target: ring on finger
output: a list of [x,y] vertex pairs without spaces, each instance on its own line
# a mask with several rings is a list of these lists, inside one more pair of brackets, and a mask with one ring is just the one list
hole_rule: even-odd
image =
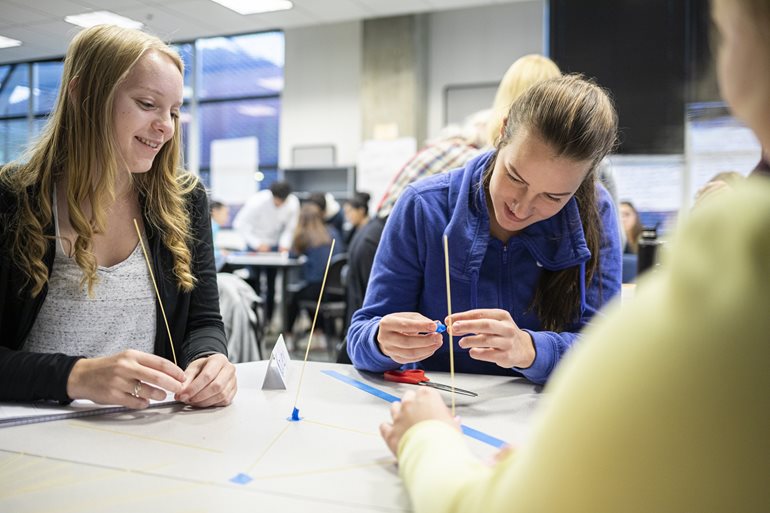
[[140,393],[142,385],[142,382],[138,379],[134,385],[133,393],[131,395],[136,398],[140,398]]

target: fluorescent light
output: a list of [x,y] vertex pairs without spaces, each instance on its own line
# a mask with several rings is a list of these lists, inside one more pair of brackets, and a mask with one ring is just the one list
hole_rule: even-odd
[[240,14],[245,15],[278,11],[292,9],[293,3],[288,0],[211,0]]
[[65,16],[65,21],[72,24],[86,28],[102,24],[115,25],[128,28],[140,29],[145,25],[138,21],[124,17],[109,11],[93,11],[76,15]]
[[2,36],[0,36],[0,48],[7,48],[19,46],[23,43],[22,42],[18,40]]

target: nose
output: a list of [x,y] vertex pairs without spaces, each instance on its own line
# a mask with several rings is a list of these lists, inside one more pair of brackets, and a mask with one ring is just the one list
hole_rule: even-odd
[[523,219],[529,217],[532,212],[533,200],[527,195],[523,195],[518,198],[514,199],[511,205],[511,209],[515,215],[519,218]]
[[175,128],[174,120],[171,114],[167,112],[158,116],[153,123],[153,128],[163,134],[165,139],[169,139],[173,136]]

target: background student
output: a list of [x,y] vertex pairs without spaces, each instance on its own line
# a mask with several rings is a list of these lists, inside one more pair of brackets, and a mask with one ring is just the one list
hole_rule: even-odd
[[538,83],[527,90],[513,104],[497,148],[469,161],[465,167],[409,185],[392,211],[377,252],[364,305],[353,317],[348,334],[348,354],[356,367],[376,372],[416,363],[428,370],[448,370],[449,351],[442,335],[435,332],[435,320],[443,320],[447,313],[443,236],[448,236],[454,315],[453,333],[460,339],[455,358],[457,371],[525,376],[534,382],[543,383],[584,326],[599,309],[619,291],[621,279],[621,251],[616,211],[608,192],[596,182],[595,168],[615,144],[617,119],[613,104],[599,87],[574,75]]
[[[59,400],[84,399],[136,408],[146,407],[151,399],[165,399],[167,390],[175,393],[177,399],[196,406],[228,405],[236,392],[235,368],[227,361],[225,337],[219,312],[209,214],[205,190],[195,177],[181,170],[179,116],[182,100],[182,62],[178,54],[160,40],[139,31],[99,25],[79,32],[68,49],[58,101],[43,133],[25,161],[7,165],[0,172],[0,400]],[[159,305],[135,226],[136,220],[150,256],[160,295]],[[161,312],[161,305],[169,322],[170,341]],[[172,364],[172,343],[179,365]]]
[[623,229],[625,233],[625,238],[626,242],[624,248],[624,254],[638,254],[638,241],[643,229],[640,217],[638,212],[632,203],[628,201],[622,201],[620,204],[620,215]]
[[[291,193],[291,187],[287,182],[272,182],[269,190],[260,190],[252,196],[237,213],[233,221],[233,228],[244,238],[250,250],[262,252],[278,251],[289,252],[299,216],[300,206],[298,198]],[[275,305],[275,283],[277,272],[276,267],[267,267],[253,266],[251,275],[248,280],[252,286],[265,300],[265,308],[266,324],[270,325]],[[262,278],[264,274],[265,282],[262,287]]]
[[[766,511],[770,500],[766,477],[770,474],[770,410],[768,360],[770,356],[770,286],[770,181],[764,176],[754,176],[694,211],[682,228],[665,265],[641,284],[634,301],[591,327],[570,361],[561,366],[547,387],[548,398],[531,430],[526,446],[507,452],[493,468],[483,464],[468,451],[454,421],[438,394],[424,388],[392,406],[393,423],[380,427],[389,447],[399,456],[399,468],[417,513],[452,511],[562,511],[599,513]],[[750,0],[713,0],[713,17],[720,36],[717,71],[721,90],[733,113],[753,130],[764,147],[770,147],[770,67],[757,64],[770,62],[770,3]]]
[[[306,259],[302,267],[302,286],[292,296],[288,310],[287,328],[291,332],[300,310],[300,301],[305,300],[317,301],[320,293],[333,237],[335,241],[334,254],[340,254],[337,244],[341,237],[334,227],[323,222],[322,212],[316,203],[308,202],[302,206],[300,213],[300,219],[295,232],[292,251],[300,255],[305,255]],[[329,326],[323,326],[324,333],[329,333]],[[329,299],[327,292],[324,299]]]

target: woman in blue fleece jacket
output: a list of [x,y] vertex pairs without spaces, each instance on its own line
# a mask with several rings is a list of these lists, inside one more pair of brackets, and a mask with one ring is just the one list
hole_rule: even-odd
[[[358,369],[380,372],[405,366],[441,371],[449,370],[448,336],[435,333],[435,320],[445,320],[455,336],[455,369],[460,372],[521,375],[536,383],[545,382],[555,366],[594,314],[621,289],[621,248],[616,211],[608,192],[596,181],[595,168],[616,143],[617,117],[611,101],[600,87],[573,74],[535,85],[513,103],[496,149],[472,160],[463,168],[417,182],[404,191],[388,220],[377,252],[363,307],[354,314],[348,334],[348,353]],[[453,316],[448,320],[442,235],[448,236]]]

